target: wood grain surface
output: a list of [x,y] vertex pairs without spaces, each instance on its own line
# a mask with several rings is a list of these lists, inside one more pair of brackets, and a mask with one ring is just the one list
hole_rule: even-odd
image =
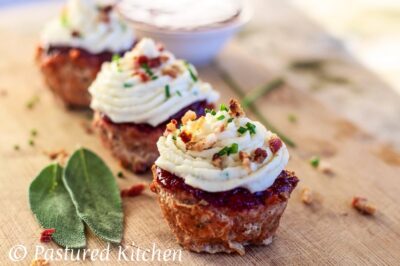
[[[301,181],[293,194],[274,241],[269,247],[249,247],[245,256],[220,254],[216,255],[200,254],[182,251],[182,262],[169,263],[187,265],[345,265],[395,265],[400,263],[400,203],[399,155],[332,111],[327,109],[302,90],[297,90],[294,84],[289,84],[257,100],[256,105],[273,124],[296,142],[296,148],[290,148],[291,159],[287,169],[295,171]],[[0,119],[1,123],[0,140],[0,207],[2,211],[0,218],[0,265],[12,264],[9,258],[9,249],[18,244],[26,246],[29,255],[19,265],[29,264],[39,242],[40,228],[29,209],[27,194],[29,184],[39,171],[50,162],[44,152],[62,148],[71,153],[76,147],[84,146],[98,153],[116,173],[122,169],[94,134],[87,134],[85,127],[90,123],[90,112],[70,112],[62,108],[45,87],[33,62],[33,55],[40,26],[37,17],[49,17],[53,9],[42,9],[44,15],[35,13],[22,28],[18,23],[0,27],[0,55]],[[148,189],[142,196],[124,200],[125,223],[124,246],[133,245],[143,249],[151,249],[154,243],[161,250],[180,248],[163,219],[153,194]],[[256,60],[244,53],[237,44],[231,43],[222,53],[216,64],[200,70],[201,77],[221,92],[223,102],[237,95],[221,76],[221,70],[228,72],[245,93],[275,78],[275,74],[258,64]],[[377,214],[373,217],[363,216],[349,206],[354,195],[366,197],[377,206]],[[91,261],[75,262],[70,261],[52,262],[51,265],[67,265],[84,264],[103,265],[136,264],[118,261],[117,247],[113,247],[108,262]],[[150,183],[150,174],[137,176],[124,172],[126,177],[116,181],[122,189],[139,182]],[[309,160],[312,155],[319,155],[322,161],[331,164],[334,175],[328,176],[310,166]],[[300,201],[300,190],[308,186],[320,196],[318,202],[310,207]],[[90,249],[107,247],[104,242],[90,235],[88,245]],[[26,103],[35,96],[39,96],[39,101],[33,109],[26,109]],[[31,129],[37,129],[38,133],[33,147],[28,144]],[[297,115],[297,123],[291,123],[288,119],[289,114]],[[43,245],[47,248],[58,248],[54,243]],[[160,264],[155,260],[146,265]],[[21,150],[14,150],[14,145],[19,145]]]

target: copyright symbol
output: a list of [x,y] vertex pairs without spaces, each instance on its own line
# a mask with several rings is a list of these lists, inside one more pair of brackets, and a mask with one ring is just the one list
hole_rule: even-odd
[[26,247],[23,245],[16,245],[12,247],[9,252],[9,256],[10,260],[15,261],[13,262],[20,261],[26,258],[28,252],[27,251]]

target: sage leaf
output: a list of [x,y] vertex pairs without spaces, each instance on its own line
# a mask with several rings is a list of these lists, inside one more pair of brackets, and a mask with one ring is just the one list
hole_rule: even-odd
[[119,189],[112,173],[105,163],[95,154],[87,149],[81,148],[74,152],[68,161],[64,171],[63,180],[66,187],[69,192],[77,211],[78,215],[96,235],[105,240],[115,243],[120,243],[122,238],[123,230],[123,217],[122,204]]
[[82,248],[86,246],[86,240],[84,230],[84,224],[78,216],[74,205],[67,190],[64,186],[62,179],[63,168],[57,164],[51,164],[42,170],[36,178],[32,182],[29,188],[29,199],[30,207],[40,225],[45,228],[55,228],[56,230],[52,237],[55,242],[61,246],[71,248]]

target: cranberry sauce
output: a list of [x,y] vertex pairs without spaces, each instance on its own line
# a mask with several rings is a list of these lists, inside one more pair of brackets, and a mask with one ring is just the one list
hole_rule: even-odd
[[281,173],[275,181],[272,186],[263,191],[252,193],[247,189],[239,187],[228,191],[220,192],[207,192],[193,187],[184,183],[183,179],[167,171],[157,167],[156,169],[157,178],[157,182],[166,189],[179,194],[179,191],[183,191],[192,195],[198,200],[204,200],[216,207],[227,207],[233,210],[240,210],[253,208],[261,204],[267,204],[273,197],[279,200],[282,193],[283,194],[290,194],[296,186],[299,180],[296,176],[284,170]]
[[197,101],[199,102],[195,102],[181,110],[162,123],[155,127],[145,123],[140,124],[132,123],[115,123],[108,117],[104,114],[102,114],[102,119],[107,123],[115,125],[113,126],[126,127],[131,127],[133,126],[144,132],[149,132],[157,128],[161,128],[163,131],[167,123],[169,123],[172,119],[176,119],[179,125],[180,119],[187,111],[191,110],[195,112],[198,116],[201,116],[205,114],[205,109],[208,108],[212,108],[213,106],[209,104],[205,101]]

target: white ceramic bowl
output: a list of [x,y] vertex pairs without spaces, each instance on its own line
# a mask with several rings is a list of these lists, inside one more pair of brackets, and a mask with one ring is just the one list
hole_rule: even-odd
[[124,16],[128,22],[133,28],[137,37],[140,38],[146,37],[154,39],[164,44],[166,48],[175,54],[177,58],[185,59],[191,63],[198,66],[205,65],[211,62],[224,45],[244,24],[248,22],[251,16],[251,12],[249,7],[245,5],[239,17],[233,21],[222,26],[202,29],[188,31],[182,30],[174,30],[162,29],[139,23],[129,20],[129,17]]

